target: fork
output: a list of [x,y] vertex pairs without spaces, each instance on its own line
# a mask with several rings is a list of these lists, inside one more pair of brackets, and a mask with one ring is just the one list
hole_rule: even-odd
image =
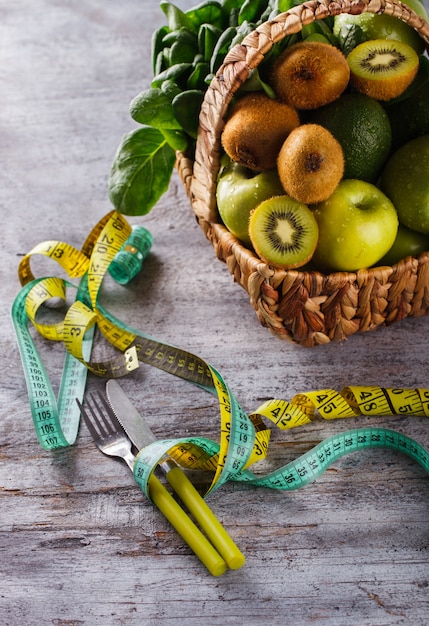
[[[149,491],[152,501],[163,514],[213,576],[220,576],[226,571],[227,566],[225,561],[159,480],[153,473],[149,480]],[[97,396],[90,394],[91,403],[86,395],[84,405],[76,398],[82,416],[93,439],[100,451],[109,456],[122,458],[133,472],[135,457],[132,452],[131,441],[126,435],[104,396],[99,391]]]

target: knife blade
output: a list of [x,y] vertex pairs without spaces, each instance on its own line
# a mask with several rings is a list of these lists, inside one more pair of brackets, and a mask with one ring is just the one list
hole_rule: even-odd
[[[198,523],[219,553],[231,569],[238,569],[244,565],[245,557],[213,512],[185,474],[173,459],[169,458],[159,464],[164,471],[168,482]],[[120,386],[116,379],[109,379],[106,384],[106,392],[108,400],[118,419],[129,437],[136,447],[140,450],[157,439],[147,423]]]

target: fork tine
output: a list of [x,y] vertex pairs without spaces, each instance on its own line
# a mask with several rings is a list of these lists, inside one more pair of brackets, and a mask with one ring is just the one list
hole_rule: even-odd
[[79,407],[81,414],[90,433],[94,440],[99,440],[99,434],[95,428],[89,416],[89,410],[87,402],[85,403],[85,407],[76,397],[76,401]]
[[89,394],[92,403],[89,403],[87,397],[84,406],[76,399],[78,405],[91,436],[95,439],[105,438],[116,434],[123,434],[123,429],[113,412],[107,401],[101,392],[97,392],[97,395],[93,394]]
[[[92,405],[91,405],[86,398],[85,404],[83,406],[79,401],[78,404],[80,409],[86,425],[90,433],[94,440],[99,440],[105,437],[106,433],[102,426]],[[91,396],[92,401],[94,401],[92,394]]]
[[96,398],[95,394],[89,394],[93,404],[91,405],[88,404],[90,410],[93,418],[99,430],[102,437],[105,437],[112,434],[112,429],[106,419],[105,415]]
[[122,426],[116,416],[113,410],[104,394],[98,391],[98,397],[101,402],[105,411],[101,410],[94,397],[92,396],[95,403],[101,414],[104,418],[104,425],[109,428],[111,433],[118,433],[125,434]]

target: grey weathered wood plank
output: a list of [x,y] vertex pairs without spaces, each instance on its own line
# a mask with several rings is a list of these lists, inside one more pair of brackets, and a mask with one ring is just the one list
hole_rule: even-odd
[[[219,579],[212,579],[166,522],[138,491],[126,466],[101,456],[83,426],[75,446],[57,453],[43,452],[35,439],[9,309],[18,290],[17,269],[20,258],[41,240],[59,238],[80,247],[88,231],[110,208],[107,193],[107,175],[120,137],[134,126],[128,115],[129,100],[150,82],[150,35],[164,19],[157,5],[149,1],[125,0],[120,3],[36,0],[23,0],[1,7],[0,34],[0,137],[1,227],[0,232],[2,412],[0,423],[0,622],[7,625],[74,624],[215,624],[233,623],[355,626],[427,625],[429,617],[428,591],[429,571],[429,481],[422,468],[406,457],[387,451],[367,451],[341,459],[313,484],[292,493],[276,492],[230,483],[209,497],[210,504],[247,555],[246,566]],[[102,303],[120,318],[154,336],[200,355],[221,371],[243,408],[249,412],[270,396],[290,399],[299,392],[330,387],[340,390],[347,384],[375,384],[392,387],[428,387],[428,319],[410,320],[339,345],[308,350],[280,342],[259,325],[244,292],[234,283],[196,224],[176,173],[168,193],[148,216],[131,221],[145,225],[154,234],[154,248],[140,276],[126,288],[106,279]],[[154,369],[144,366],[122,382],[159,436],[205,435],[217,439],[220,428],[216,398]],[[429,447],[426,418],[362,418],[346,422],[317,422],[293,432],[273,432],[269,458],[254,470],[263,471],[283,465],[316,441],[350,427],[373,425],[396,428]],[[63,357],[62,346],[35,339],[57,389]],[[58,272],[47,260],[34,259],[35,274]],[[89,377],[88,387],[99,388],[104,382]]]

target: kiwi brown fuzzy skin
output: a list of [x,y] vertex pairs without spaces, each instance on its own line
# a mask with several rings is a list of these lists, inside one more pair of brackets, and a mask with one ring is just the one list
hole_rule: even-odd
[[[415,78],[419,67],[419,58],[417,54],[411,47],[404,43],[391,40],[371,40],[356,46],[348,56],[347,60],[350,67],[350,83],[356,91],[380,101],[388,101],[401,95]],[[377,54],[380,58],[377,63]]]
[[328,130],[317,124],[303,124],[291,132],[281,148],[277,161],[278,174],[286,193],[296,200],[305,204],[312,204],[324,201],[333,193],[344,173],[344,155],[340,144]]
[[303,41],[295,44],[286,49],[273,64],[270,75],[270,82],[278,98],[299,110],[311,110],[329,103],[338,98],[348,85],[350,76],[350,69],[346,59],[339,49],[330,44],[314,41]]
[[255,171],[275,170],[277,155],[284,141],[292,129],[298,126],[300,121],[297,111],[284,102],[270,98],[263,92],[251,92],[239,99],[233,106],[222,133],[221,138],[222,145],[225,151],[232,160]]

